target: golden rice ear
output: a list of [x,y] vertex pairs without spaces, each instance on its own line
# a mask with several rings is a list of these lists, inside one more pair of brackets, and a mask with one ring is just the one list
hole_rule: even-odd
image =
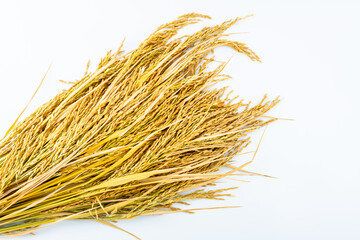
[[[76,82],[67,90],[59,94],[22,121],[16,120],[0,143],[0,234],[7,236],[20,236],[57,222],[70,219],[90,219],[112,226],[108,221],[131,218],[141,215],[152,215],[181,212],[192,213],[197,210],[215,208],[181,209],[173,206],[177,203],[185,204],[192,199],[214,199],[219,200],[231,195],[223,192],[234,188],[207,190],[206,185],[214,186],[219,179],[256,174],[243,169],[254,159],[237,168],[229,162],[236,156],[241,155],[250,142],[250,133],[276,120],[264,115],[278,103],[278,99],[269,101],[265,98],[253,107],[231,97],[226,88],[214,89],[215,83],[231,77],[222,72],[227,63],[222,63],[210,71],[208,65],[217,62],[212,54],[217,47],[227,46],[255,61],[260,61],[258,56],[243,43],[225,39],[230,35],[223,33],[242,18],[230,20],[216,26],[204,28],[193,34],[173,39],[181,28],[210,16],[192,13],[183,15],[171,22],[161,26],[133,51],[122,55],[121,47],[114,53],[108,52],[94,72],[85,74],[83,78]],[[218,169],[228,167],[227,171],[219,174]]]

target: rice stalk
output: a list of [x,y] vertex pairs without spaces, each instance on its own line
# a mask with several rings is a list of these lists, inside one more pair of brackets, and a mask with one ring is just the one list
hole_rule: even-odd
[[[174,207],[176,203],[186,204],[189,199],[221,199],[229,194],[223,192],[228,189],[208,190],[202,187],[215,184],[217,180],[234,175],[239,171],[246,175],[245,165],[236,168],[230,163],[231,159],[242,152],[250,142],[250,133],[277,119],[264,116],[279,100],[267,101],[265,97],[261,102],[254,106],[230,98],[225,88],[213,88],[216,83],[230,77],[221,73],[227,63],[220,64],[214,69],[209,71],[209,65],[215,61],[213,53],[217,47],[227,46],[255,61],[260,61],[259,57],[243,43],[224,39],[229,35],[224,32],[242,18],[237,18],[212,27],[206,27],[193,34],[175,38],[179,30],[208,16],[192,13],[181,16],[174,21],[161,26],[133,51],[125,54],[120,48],[114,53],[108,52],[93,73],[85,73],[83,78],[39,108],[24,120],[14,123],[0,143],[0,233],[4,236],[18,236],[32,232],[50,224],[69,219],[90,219],[109,224],[108,220],[127,219],[142,215],[150,215],[179,212],[193,212]],[[218,173],[219,168],[232,167],[225,173]]]

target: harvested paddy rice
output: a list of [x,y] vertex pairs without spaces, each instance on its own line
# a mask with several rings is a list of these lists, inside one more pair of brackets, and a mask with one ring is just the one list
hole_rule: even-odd
[[[42,106],[24,120],[14,123],[0,143],[0,233],[5,236],[17,236],[30,233],[50,224],[69,219],[90,219],[111,225],[110,220],[127,219],[142,215],[150,215],[179,212],[193,212],[173,206],[177,203],[187,204],[188,199],[221,199],[229,194],[223,192],[228,189],[208,190],[204,187],[215,184],[217,180],[237,174],[251,174],[243,168],[249,163],[237,167],[231,165],[231,159],[242,152],[250,142],[249,134],[275,120],[264,116],[279,100],[268,101],[264,98],[259,104],[253,106],[230,97],[225,88],[214,88],[216,83],[230,77],[221,73],[227,63],[219,64],[215,69],[209,70],[209,64],[214,61],[213,50],[221,46],[228,46],[254,60],[259,62],[259,57],[243,43],[227,40],[226,30],[241,19],[237,18],[213,27],[206,27],[193,34],[175,38],[180,29],[209,16],[192,13],[181,16],[174,21],[161,26],[134,50],[124,54],[120,48],[116,53],[108,52],[94,72],[85,74],[83,78]],[[228,169],[224,174],[217,171],[224,167]]]

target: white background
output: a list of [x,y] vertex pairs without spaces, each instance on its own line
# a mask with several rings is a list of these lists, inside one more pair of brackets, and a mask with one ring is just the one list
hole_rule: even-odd
[[[249,32],[232,37],[237,40],[245,42],[259,54],[264,63],[253,63],[243,56],[236,55],[224,72],[234,77],[227,83],[242,98],[256,102],[267,92],[270,97],[281,96],[282,101],[271,114],[278,117],[291,118],[296,121],[279,121],[268,127],[255,161],[248,169],[277,177],[277,179],[251,177],[249,184],[224,179],[221,187],[239,186],[239,190],[231,191],[236,196],[225,201],[203,200],[192,201],[192,207],[228,206],[239,205],[243,207],[235,209],[200,211],[193,215],[182,213],[169,215],[141,217],[118,222],[118,225],[146,240],[174,239],[280,240],[341,239],[360,239],[360,161],[358,148],[359,142],[359,111],[360,1],[227,1],[223,0],[213,1],[133,1],[0,1],[0,135],[4,133],[30,98],[48,67],[52,62],[50,73],[26,115],[66,87],[59,79],[71,81],[82,76],[87,60],[91,59],[94,67],[107,50],[117,48],[125,36],[125,50],[131,51],[158,26],[185,13],[196,12],[210,15],[214,18],[189,28],[190,33],[206,25],[214,25],[230,18],[252,14],[256,15],[234,26],[229,32]],[[90,221],[70,221],[57,224],[36,232],[36,236],[26,236],[18,239],[53,239],[134,239],[121,231]],[[225,60],[232,56],[232,51],[223,47],[217,51],[219,58]],[[248,150],[255,150],[261,131],[254,135],[254,142]],[[243,156],[236,160],[238,165],[252,156]]]

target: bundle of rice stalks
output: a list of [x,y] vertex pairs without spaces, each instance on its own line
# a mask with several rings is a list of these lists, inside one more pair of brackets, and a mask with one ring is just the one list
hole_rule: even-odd
[[[192,13],[181,16],[174,21],[161,26],[133,51],[125,54],[119,49],[116,53],[109,52],[101,61],[94,73],[86,73],[83,78],[45,104],[21,122],[15,122],[0,143],[0,233],[7,236],[17,236],[29,233],[53,223],[68,219],[90,219],[110,224],[108,220],[132,218],[141,215],[152,215],[184,211],[172,205],[194,199],[222,199],[224,189],[210,191],[202,188],[228,176],[235,175],[238,170],[247,175],[244,165],[236,168],[229,161],[241,152],[250,142],[249,134],[276,119],[263,117],[279,100],[264,101],[252,107],[242,101],[235,102],[226,93],[226,88],[215,89],[213,85],[230,77],[221,73],[226,63],[221,64],[212,71],[207,68],[214,61],[213,50],[221,46],[228,46],[258,62],[259,57],[242,43],[226,40],[224,31],[241,19],[227,21],[217,26],[204,28],[193,34],[174,39],[179,29],[209,16]],[[224,166],[230,167],[226,173],[216,172]]]

